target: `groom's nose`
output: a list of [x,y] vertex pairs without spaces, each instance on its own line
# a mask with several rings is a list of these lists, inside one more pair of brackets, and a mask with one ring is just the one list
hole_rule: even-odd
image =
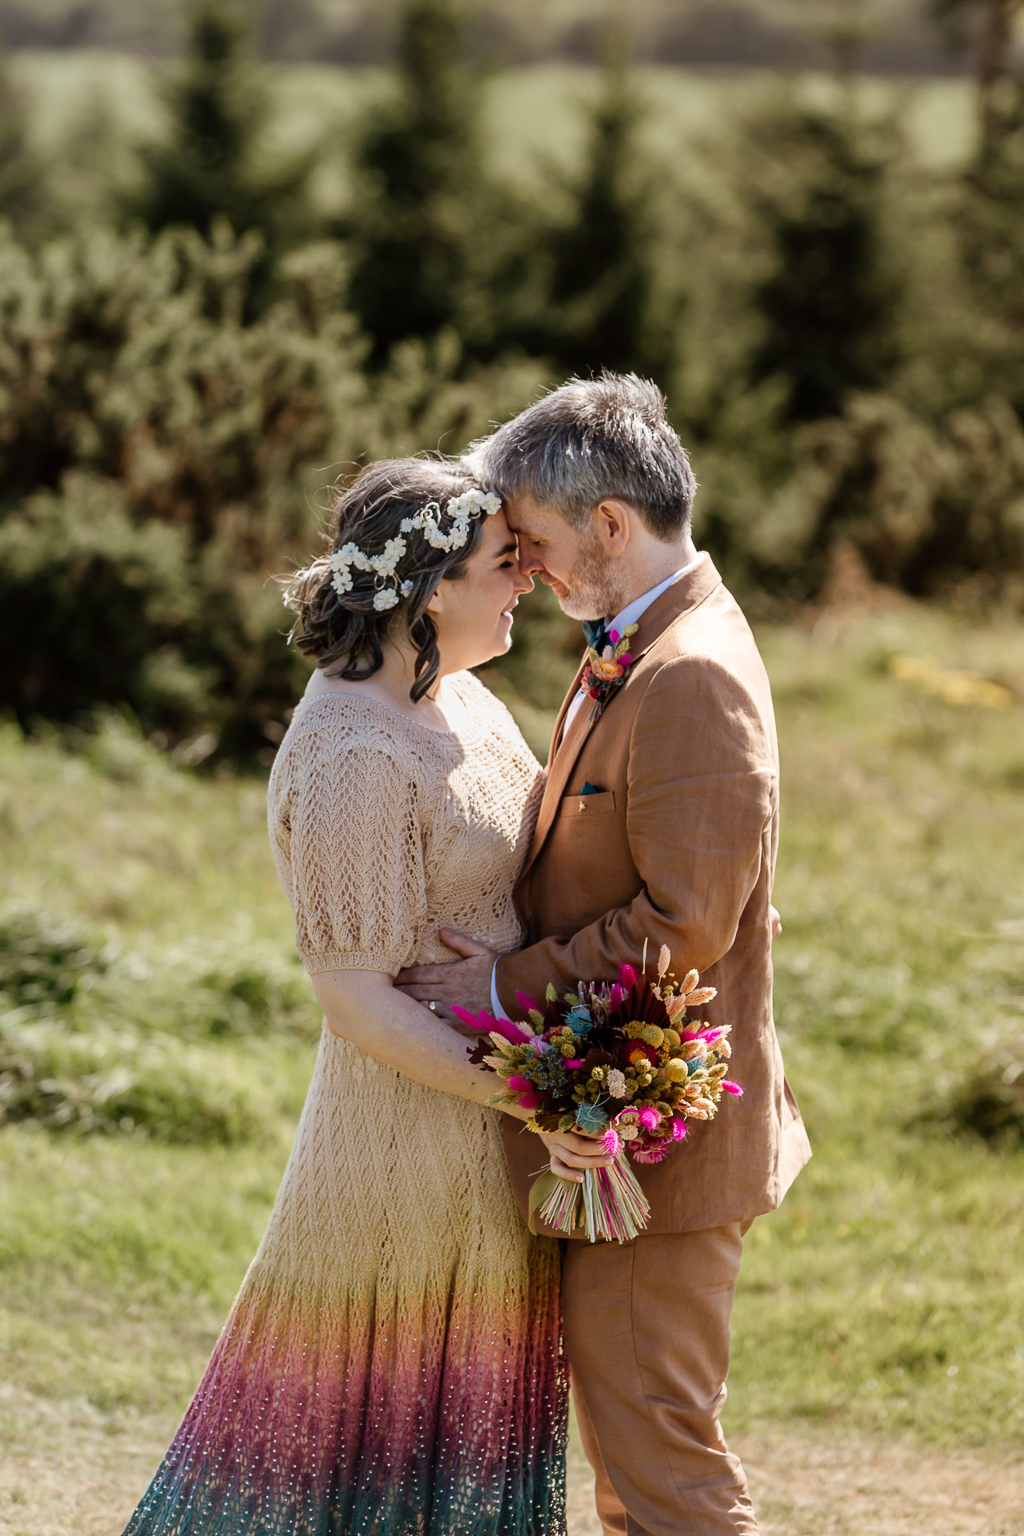
[[544,563],[538,556],[521,545],[519,556],[519,566],[524,577],[533,577],[545,571]]

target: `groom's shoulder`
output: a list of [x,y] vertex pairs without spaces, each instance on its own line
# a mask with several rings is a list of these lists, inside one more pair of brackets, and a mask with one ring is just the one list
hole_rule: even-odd
[[679,719],[698,715],[709,730],[717,719],[730,730],[747,729],[773,743],[775,734],[774,717],[769,680],[748,621],[729,590],[719,581],[697,606],[685,610],[669,623],[644,655],[636,682],[641,684],[643,698],[636,699],[640,719],[650,714]]
[[656,664],[664,665],[685,658],[707,662],[710,667],[768,684],[765,669],[750,625],[739,604],[720,579],[705,598],[696,606],[679,614],[666,628],[651,648],[651,659]]

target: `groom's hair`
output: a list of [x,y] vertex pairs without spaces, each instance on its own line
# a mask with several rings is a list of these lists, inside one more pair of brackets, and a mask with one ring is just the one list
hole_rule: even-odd
[[581,527],[594,507],[604,498],[615,497],[638,509],[653,535],[670,542],[688,528],[696,483],[685,449],[667,419],[665,400],[656,385],[635,375],[606,372],[589,380],[576,377],[550,393],[470,449],[467,460],[483,482],[503,496],[531,495],[543,507],[557,510],[573,527]]

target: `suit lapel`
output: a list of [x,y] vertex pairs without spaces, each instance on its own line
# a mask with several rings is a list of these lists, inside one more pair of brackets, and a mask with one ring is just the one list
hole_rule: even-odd
[[[555,820],[572,771],[594,725],[593,711],[586,700],[577,713],[564,739],[560,738],[570,703],[578,691],[585,658],[563,703],[556,722],[549,756],[548,777],[529,854],[520,877],[524,878],[538,856]],[[676,620],[700,605],[722,581],[709,555],[702,552],[693,568],[663,593],[640,618],[630,653],[634,664]],[[629,686],[632,667],[625,683],[608,701],[600,718],[613,708],[619,693]]]
[[560,802],[576,761],[593,725],[591,700],[584,700],[563,739],[559,740],[569,705],[578,692],[583,670],[582,663],[576,679],[561,708],[553,737],[546,785],[530,850],[522,875],[527,873],[545,840],[557,815]]

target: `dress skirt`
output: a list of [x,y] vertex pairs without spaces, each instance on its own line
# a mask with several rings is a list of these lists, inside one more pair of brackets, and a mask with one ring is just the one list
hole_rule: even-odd
[[271,1219],[186,1418],[124,1536],[415,1536],[564,1536],[567,1375],[561,1348],[558,1246],[525,1231],[508,1184],[498,1114],[418,1084],[324,1030],[308,1100]]

